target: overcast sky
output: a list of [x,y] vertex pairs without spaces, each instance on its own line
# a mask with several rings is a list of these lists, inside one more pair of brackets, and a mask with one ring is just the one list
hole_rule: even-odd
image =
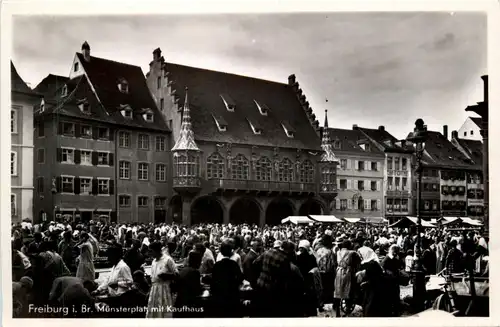
[[153,50],[160,47],[166,60],[175,63],[251,76],[286,83],[289,75],[294,73],[322,125],[324,118],[324,109],[328,109],[330,127],[351,128],[353,124],[375,128],[379,125],[385,125],[387,130],[400,139],[413,129],[415,118],[422,117],[431,130],[442,130],[442,124],[448,124],[450,131],[459,128],[467,116],[463,108],[482,99],[482,83],[480,76],[487,73],[486,50],[486,15],[479,13],[337,13],[232,15],[207,15],[63,17],[19,16],[13,19],[13,61],[22,78],[34,88],[48,73],[68,76],[73,57],[85,39],[90,43],[92,55],[140,66],[147,73]]

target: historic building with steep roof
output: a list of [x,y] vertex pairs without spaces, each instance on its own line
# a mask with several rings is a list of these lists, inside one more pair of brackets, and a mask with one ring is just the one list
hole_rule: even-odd
[[41,95],[33,91],[23,80],[18,73],[14,65],[11,61],[11,132],[11,151],[10,160],[11,191],[10,195],[11,199],[11,218],[12,222],[18,222],[26,218],[33,219],[33,159],[34,155],[33,130],[33,109],[36,104],[40,102]]
[[277,224],[286,216],[329,213],[329,204],[336,195],[336,162],[331,154],[325,156],[325,146],[321,144],[320,127],[294,75],[289,76],[288,83],[280,83],[166,62],[159,49],[155,49],[146,78],[149,88],[165,120],[172,131],[173,179],[174,196],[169,200],[170,212],[173,221],[190,225],[202,222],[222,223]]
[[36,191],[35,202],[35,212],[39,219],[75,219],[83,221],[94,219],[106,219],[123,222],[166,222],[167,201],[171,188],[169,176],[171,153],[170,132],[148,89],[144,75],[140,67],[96,57],[90,55],[90,45],[85,41],[81,53],[75,54],[68,78],[50,74],[35,88],[44,94],[44,98],[37,108],[35,115],[35,149],[37,153],[35,164]]
[[482,141],[482,137],[480,132],[481,128],[481,118],[479,117],[468,117],[457,132],[459,137],[463,139],[468,140]]

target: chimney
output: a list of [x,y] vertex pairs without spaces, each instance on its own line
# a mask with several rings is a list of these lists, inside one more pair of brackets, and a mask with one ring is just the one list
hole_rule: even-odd
[[296,80],[296,78],[295,74],[291,74],[288,78],[288,83],[290,86],[295,84]]
[[448,139],[448,125],[444,125],[443,128],[443,134],[446,139]]
[[153,51],[153,61],[158,61],[161,57],[161,50],[162,49],[158,48]]
[[385,131],[385,126],[382,125],[378,127],[378,130],[381,131]]
[[90,61],[90,47],[87,41],[86,41],[82,44],[81,51],[81,52],[84,58],[87,62]]
[[353,124],[352,129],[354,130],[358,130],[358,125],[357,124]]
[[488,103],[488,75],[484,75],[480,77],[483,79],[483,83],[484,101],[486,103]]
[[458,139],[458,131],[452,131],[451,135],[452,137],[452,139]]

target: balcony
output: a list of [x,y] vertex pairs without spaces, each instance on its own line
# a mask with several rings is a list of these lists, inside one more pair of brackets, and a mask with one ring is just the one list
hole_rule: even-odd
[[388,169],[387,171],[387,175],[390,176],[399,176],[406,177],[408,174],[408,170],[400,170]]
[[214,189],[219,191],[230,190],[236,191],[241,190],[251,192],[272,192],[303,193],[316,193],[317,189],[316,184],[312,183],[287,182],[269,181],[247,180],[223,179],[211,179],[209,181]]
[[177,192],[184,193],[182,192],[191,193],[198,193],[201,188],[201,182],[200,178],[196,177],[188,176],[183,176],[179,177],[174,177],[173,180],[173,187]]
[[407,190],[387,190],[386,194],[388,198],[389,197],[393,197],[408,198],[410,197],[410,192]]

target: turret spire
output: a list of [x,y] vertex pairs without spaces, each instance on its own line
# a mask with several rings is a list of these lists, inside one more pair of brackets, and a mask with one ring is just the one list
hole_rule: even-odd
[[325,110],[325,120],[324,124],[323,131],[321,146],[324,152],[321,161],[324,162],[337,162],[338,160],[335,156],[331,142],[329,130],[328,125],[328,110]]
[[190,112],[188,92],[188,88],[186,86],[185,91],[185,99],[182,114],[182,118],[181,127],[178,140],[172,149],[172,151],[186,150],[195,151],[200,151],[194,139],[194,133],[192,129],[192,125],[191,121]]

